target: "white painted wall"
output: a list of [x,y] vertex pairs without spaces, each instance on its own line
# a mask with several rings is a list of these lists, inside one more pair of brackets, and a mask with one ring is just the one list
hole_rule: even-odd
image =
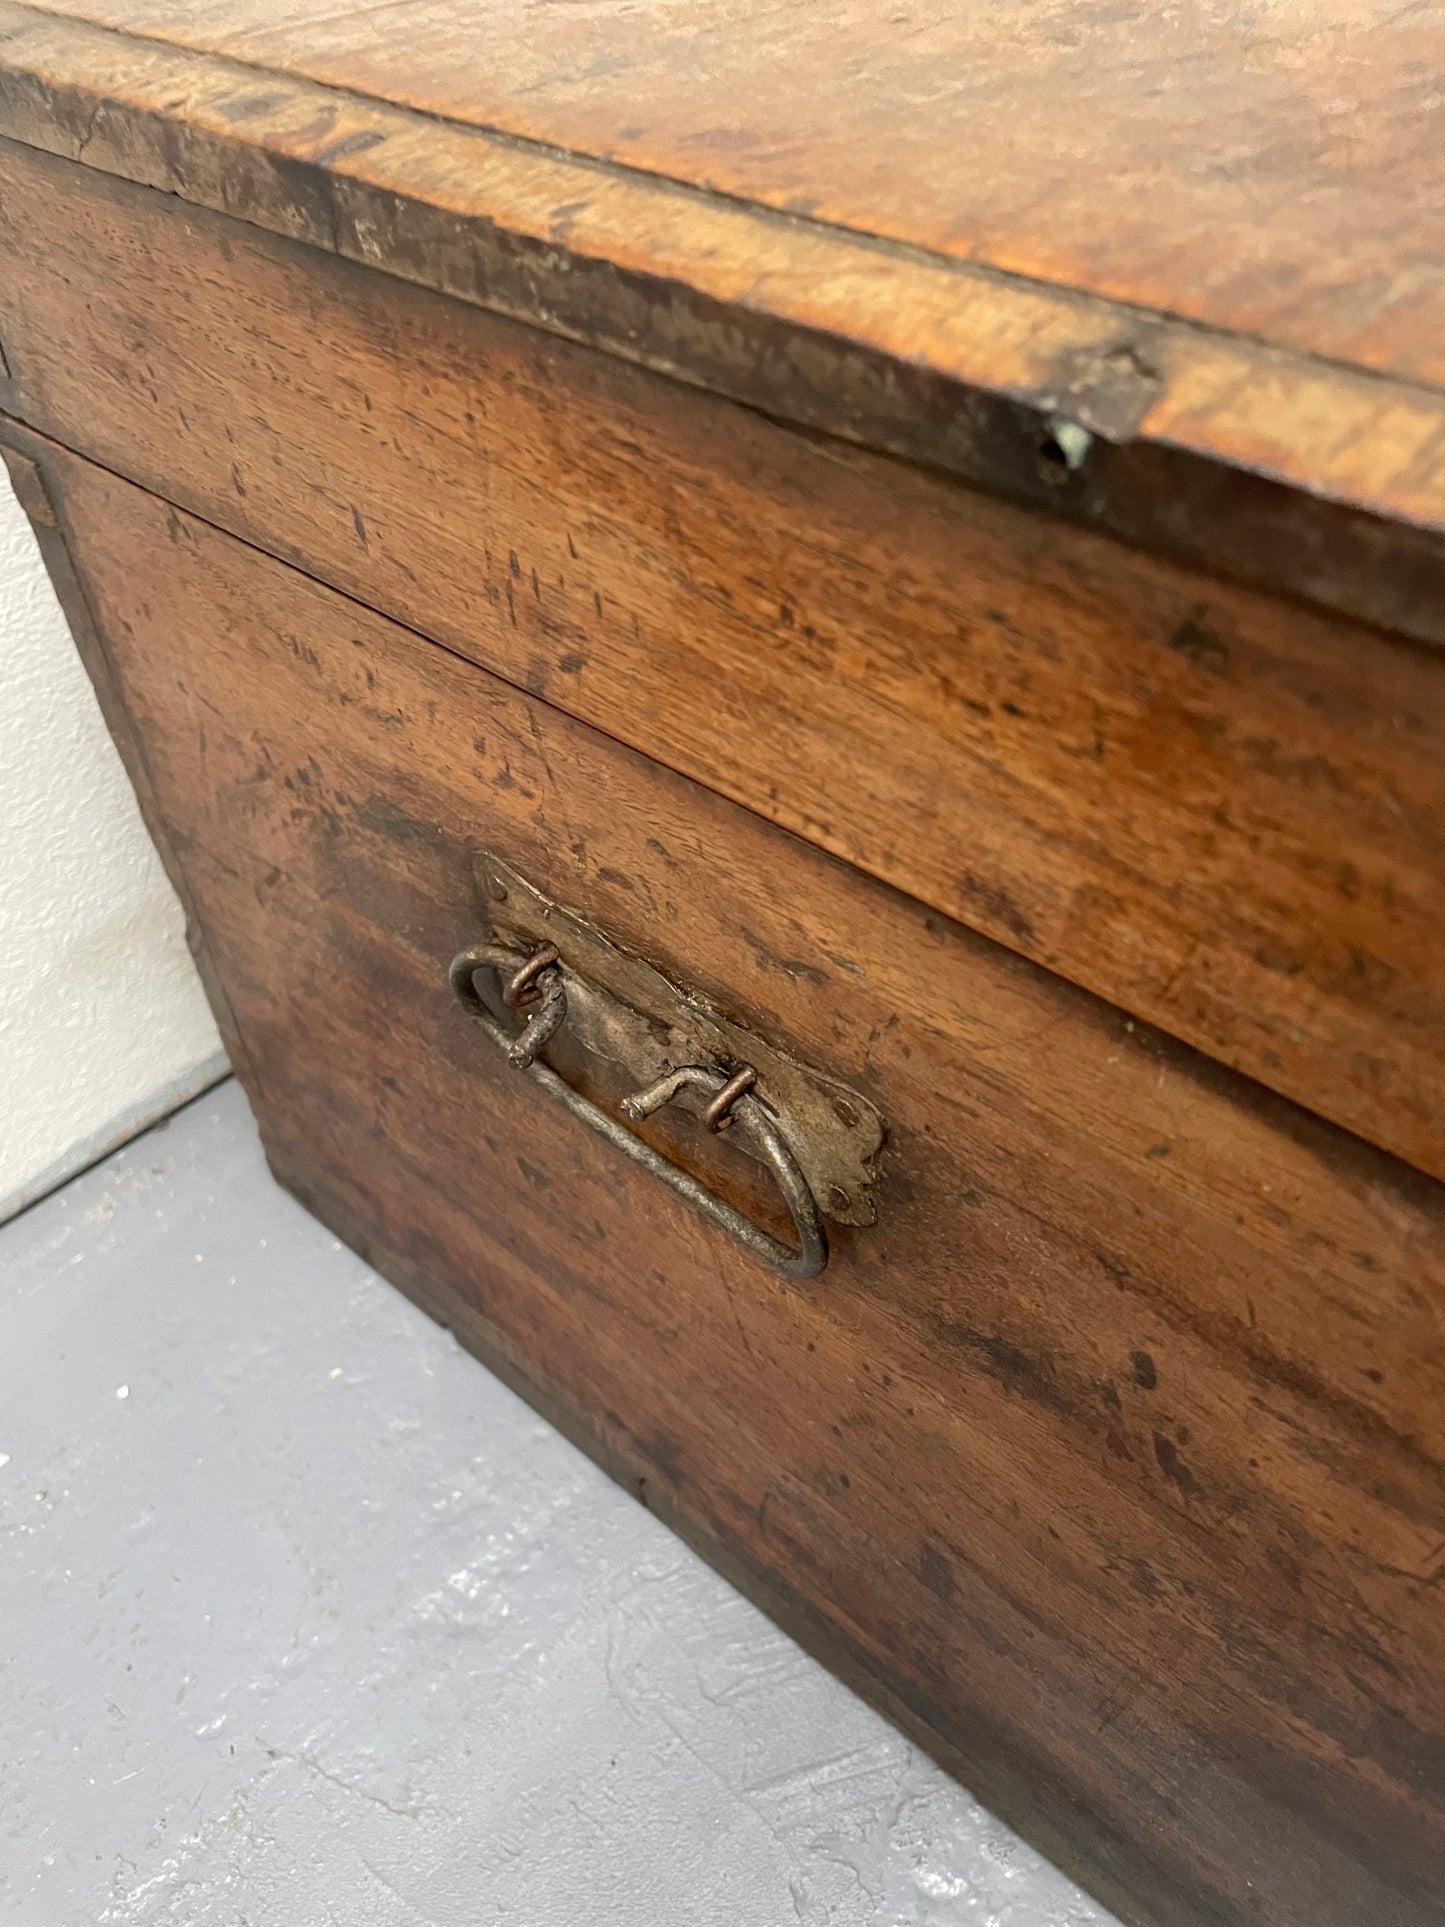
[[184,941],[182,912],[149,839],[31,535],[0,465],[0,1220],[222,1075],[226,1062]]

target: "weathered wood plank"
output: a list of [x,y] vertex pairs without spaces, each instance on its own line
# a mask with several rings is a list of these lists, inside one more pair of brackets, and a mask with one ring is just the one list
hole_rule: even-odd
[[0,206],[0,322],[20,371],[16,405],[46,430],[632,744],[1439,1175],[1445,1168],[1445,663],[1433,652],[1223,585],[920,472],[799,434],[631,367],[123,184],[12,146]]

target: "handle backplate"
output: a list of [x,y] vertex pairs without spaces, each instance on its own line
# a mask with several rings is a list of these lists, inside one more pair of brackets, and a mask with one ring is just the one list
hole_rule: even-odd
[[[511,1061],[554,1098],[774,1268],[796,1278],[814,1277],[828,1259],[823,1219],[858,1225],[875,1221],[874,1164],[885,1133],[877,1110],[863,1096],[792,1058],[604,936],[578,915],[555,904],[499,858],[484,852],[476,860],[488,938],[458,953],[450,968],[453,992]],[[624,1071],[634,1088],[621,1107],[625,1117],[638,1122],[669,1104],[680,1105],[768,1169],[792,1218],[796,1241],[791,1247],[764,1230],[565,1081],[543,1055],[563,1025],[571,1041]]]
[[[876,1222],[876,1161],[884,1140],[884,1123],[876,1107],[854,1089],[798,1060],[693,991],[684,991],[655,967],[612,941],[577,913],[557,905],[497,855],[482,850],[474,859],[479,900],[493,940],[527,953],[549,943],[558,949],[568,992],[567,1032],[585,1049],[622,1069],[637,1088],[649,1085],[683,1065],[750,1066],[757,1072],[757,1090],[775,1115],[825,1217],[838,1224],[865,1226]],[[699,1117],[706,1109],[703,1093],[688,1089],[672,1100]],[[765,1164],[768,1160],[740,1137],[738,1143]]]

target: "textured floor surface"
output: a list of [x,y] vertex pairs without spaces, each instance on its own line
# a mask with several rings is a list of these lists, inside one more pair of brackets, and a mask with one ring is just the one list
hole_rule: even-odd
[[0,1918],[30,1927],[184,1923],[189,1927],[813,1927],[1109,1927],[1110,1920],[796,1647],[273,1185],[238,1088],[227,1084],[0,1231]]

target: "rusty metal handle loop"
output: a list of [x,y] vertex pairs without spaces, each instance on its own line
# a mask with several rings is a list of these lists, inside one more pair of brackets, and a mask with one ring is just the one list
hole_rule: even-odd
[[550,945],[526,958],[495,944],[461,952],[450,965],[449,977],[454,993],[473,1016],[492,1022],[476,991],[473,974],[479,969],[494,968],[502,979],[502,1000],[508,1008],[531,1007],[522,1031],[514,1038],[493,1023],[494,1033],[503,1040],[509,1061],[519,1069],[530,1069],[543,1048],[565,1022],[567,1011],[565,984],[557,966],[558,952]]
[[[751,1090],[756,1074],[748,1070],[731,1077],[700,1066],[684,1066],[621,1103],[625,1115],[640,1121],[671,1102],[686,1087],[697,1089],[711,1100],[703,1116],[710,1129],[718,1131],[735,1122],[763,1154],[791,1216],[800,1246],[795,1252],[714,1195],[704,1192],[706,1213],[732,1232],[747,1248],[790,1277],[805,1279],[819,1274],[828,1261],[827,1237],[815,1198],[772,1113]],[[658,1159],[667,1168],[665,1180],[690,1197],[676,1179],[694,1182],[669,1161]]]
[[[566,1083],[537,1055],[566,1018],[566,990],[554,953],[540,962],[494,944],[460,952],[448,972],[454,994],[508,1059],[574,1115],[736,1239],[745,1249],[783,1274],[799,1280],[817,1276],[828,1262],[828,1240],[815,1198],[772,1113],[752,1091],[753,1077],[744,1071],[732,1076],[698,1066],[686,1066],[622,1102],[625,1114],[639,1121],[665,1106],[690,1086],[709,1098],[703,1119],[715,1132],[734,1124],[752,1140],[768,1165],[792,1219],[799,1241],[796,1251],[767,1232]],[[503,1003],[523,1001],[507,992],[518,984],[537,1001],[521,1033],[515,1037],[494,1017],[477,992],[473,974],[482,969],[496,970],[503,981]]]

